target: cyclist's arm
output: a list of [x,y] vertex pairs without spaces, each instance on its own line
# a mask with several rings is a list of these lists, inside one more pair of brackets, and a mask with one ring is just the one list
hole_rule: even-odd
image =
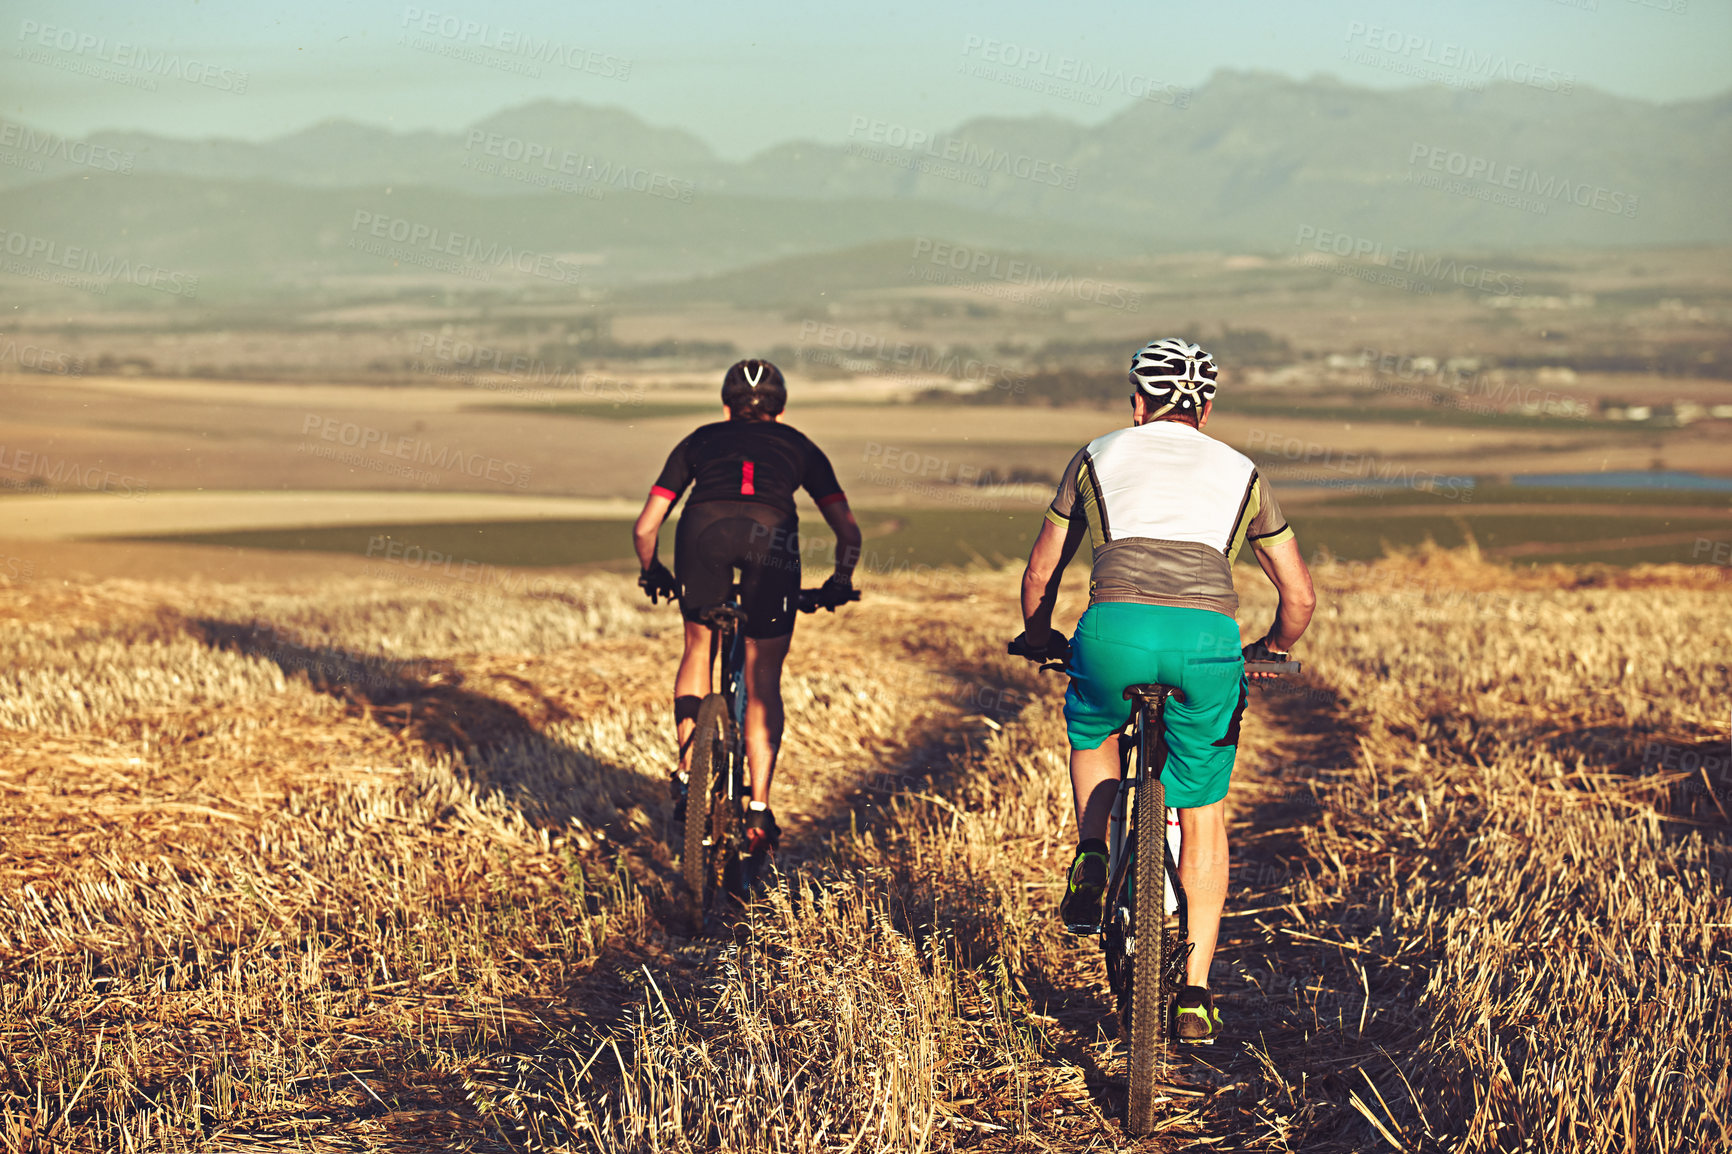
[[634,547],[642,569],[648,570],[657,560],[657,543],[660,529],[673,505],[693,480],[695,471],[690,451],[694,440],[703,430],[699,430],[680,441],[670,453],[647,498],[633,529]]
[[1051,619],[1064,571],[1081,543],[1086,528],[1080,519],[1071,520],[1062,526],[1044,518],[1022,579],[1021,602],[1025,625],[1024,633],[1029,644],[1038,648],[1046,643],[1051,629]]
[[634,525],[633,533],[635,550],[640,563],[640,568],[647,569],[657,558],[657,548],[660,528],[677,497],[668,496],[664,490],[656,489],[651,492]]
[[818,507],[835,536],[835,571],[838,576],[849,581],[861,554],[862,534],[846,499],[839,496],[822,502]]
[[1274,623],[1266,637],[1269,647],[1283,653],[1289,651],[1305,632],[1316,604],[1316,597],[1310,574],[1295,538],[1289,538],[1267,548],[1258,547],[1254,551],[1259,564],[1276,588],[1279,600]]
[[813,499],[835,536],[835,577],[851,582],[852,574],[859,560],[862,535],[845,497],[832,465],[825,453],[808,439],[802,438],[808,450],[800,484]]

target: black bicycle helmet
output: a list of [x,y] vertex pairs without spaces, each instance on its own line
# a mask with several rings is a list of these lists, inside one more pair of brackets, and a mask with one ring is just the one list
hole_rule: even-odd
[[787,396],[785,381],[781,371],[771,362],[760,359],[746,359],[731,366],[725,375],[721,398],[735,418],[768,420],[781,413],[785,407]]

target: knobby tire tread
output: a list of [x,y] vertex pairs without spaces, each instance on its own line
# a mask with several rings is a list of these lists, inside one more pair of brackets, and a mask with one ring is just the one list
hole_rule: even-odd
[[[688,784],[682,858],[682,874],[694,905],[696,919],[700,920],[713,899],[713,855],[706,852],[705,839],[715,821],[715,810],[726,810],[725,794],[718,805],[719,783],[728,769],[731,720],[728,716],[726,699],[720,693],[712,693],[701,702],[694,728],[688,772]],[[719,843],[710,848],[721,849]]]
[[1165,792],[1152,757],[1139,757],[1140,784],[1136,790],[1134,824],[1139,844],[1136,858],[1132,918],[1137,943],[1132,958],[1132,1001],[1128,1063],[1127,1129],[1135,1136],[1152,1133],[1156,1122],[1155,1093],[1156,1075],[1168,1041],[1163,963],[1167,952],[1164,879],[1166,818]]
[[[711,795],[708,893],[708,905],[720,894],[728,892],[730,867],[737,866],[734,827],[738,819],[739,801],[729,797],[724,787]],[[719,760],[724,773],[738,774],[739,768],[732,717],[726,716],[724,723],[723,757]]]

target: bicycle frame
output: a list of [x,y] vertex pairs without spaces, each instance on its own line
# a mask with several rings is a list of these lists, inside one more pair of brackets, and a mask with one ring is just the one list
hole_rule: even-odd
[[[1158,776],[1165,764],[1168,751],[1164,728],[1164,714],[1167,698],[1178,692],[1170,687],[1160,687],[1160,691],[1148,699],[1139,700],[1138,706],[1133,712],[1131,742],[1121,749],[1122,766],[1121,779],[1109,821],[1109,893],[1117,892],[1117,885],[1129,863],[1126,852],[1128,815],[1133,812],[1134,792],[1143,782],[1144,773],[1152,772],[1157,779],[1153,784],[1159,786]],[[1164,827],[1161,834],[1165,854],[1170,897],[1176,901],[1181,941],[1187,929],[1186,902],[1182,887],[1178,882],[1170,835]],[[1171,914],[1174,900],[1164,904]]]
[[727,798],[732,802],[738,802],[747,786],[744,751],[745,719],[747,696],[744,674],[744,636],[740,626],[743,621],[743,612],[736,601],[731,600],[712,612],[711,663],[712,685],[729,702],[729,709],[740,743],[740,747],[729,754],[737,760],[727,775]]
[[[1162,901],[1162,913],[1177,912],[1179,925],[1173,935],[1158,932],[1153,936],[1164,946],[1170,941],[1179,947],[1167,961],[1165,981],[1176,987],[1188,949],[1188,909],[1167,827],[1164,788],[1159,779],[1168,751],[1163,720],[1167,700],[1180,692],[1172,687],[1151,685],[1136,694],[1128,742],[1121,739],[1122,775],[1109,820],[1107,906],[1103,911],[1103,948],[1109,959],[1109,975],[1116,994],[1123,994],[1125,982],[1114,952],[1133,957],[1138,944],[1128,897],[1136,843],[1153,833],[1163,858],[1163,874],[1171,901]],[[1132,823],[1137,789],[1147,787],[1155,790],[1162,824],[1158,832],[1137,830]]]

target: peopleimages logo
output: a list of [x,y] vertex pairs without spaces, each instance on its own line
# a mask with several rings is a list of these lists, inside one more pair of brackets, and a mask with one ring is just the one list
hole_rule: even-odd
[[85,364],[81,357],[59,351],[52,348],[31,343],[19,345],[14,338],[0,338],[0,364],[10,360],[21,369],[39,373],[63,375],[81,375]]
[[[357,209],[351,223],[352,236],[349,243],[351,248],[465,275],[479,274],[487,280],[484,267],[499,271],[513,271],[561,283],[577,283],[581,268],[575,263],[529,250],[515,248],[408,219]],[[365,243],[365,237],[388,240],[403,248],[395,249]]]
[[[15,50],[14,56],[42,64],[156,91],[154,77],[175,78],[196,85],[239,95],[246,92],[250,76],[244,71],[222,67],[164,50],[155,50],[124,41],[111,42],[104,36],[23,19],[17,37],[23,46]],[[145,75],[129,76],[102,67],[106,64]],[[53,50],[61,55],[57,58],[42,50]]]
[[1586,419],[1592,411],[1578,398],[1481,370],[1476,359],[1451,359],[1440,364],[1436,358],[1395,353],[1368,348],[1361,351],[1359,365],[1372,369],[1367,387],[1374,391],[1426,400],[1433,404],[1450,405],[1462,411],[1482,414],[1517,412],[1526,415]]
[[[915,240],[913,251],[914,270],[922,259],[936,270],[947,269],[971,278],[995,281],[1129,312],[1136,311],[1140,305],[1140,294],[1113,283],[1046,268],[1030,261],[922,237]],[[935,280],[940,278],[928,275],[920,279]]]
[[[1314,251],[1351,259],[1351,263],[1334,267],[1348,275],[1356,275],[1353,270],[1387,269],[1432,281],[1445,281],[1499,297],[1522,295],[1524,279],[1472,263],[1458,264],[1454,259],[1426,253],[1399,245],[1386,248],[1382,242],[1302,224],[1299,229],[1294,244],[1302,247],[1309,241]],[[1301,257],[1308,263],[1316,263],[1313,258]]]
[[1530,167],[1521,167],[1435,145],[1416,142],[1410,146],[1408,183],[1422,183],[1416,170],[1420,165],[1434,173],[1443,173],[1469,183],[1480,182],[1494,190],[1508,190],[1538,198],[1544,211],[1544,201],[1563,202],[1609,214],[1635,218],[1641,201],[1638,196],[1582,181],[1549,175],[1542,178],[1540,172]]
[[[420,357],[410,365],[413,369],[448,378],[488,391],[498,391],[549,404],[569,399],[573,393],[586,398],[604,398],[615,404],[641,405],[644,401],[643,385],[611,378],[583,370],[553,366],[539,358],[425,330],[417,335],[415,351]],[[427,356],[443,363],[437,366],[427,361]],[[493,379],[495,374],[505,376],[503,381]]]
[[[303,418],[303,440],[296,451],[424,481],[436,480],[436,474],[399,465],[398,461],[492,481],[522,489],[529,483],[531,467],[411,436],[395,436],[381,429],[308,412]],[[344,456],[337,448],[325,449],[311,441],[315,434],[318,439],[354,451]]]
[[[900,167],[910,167],[916,159],[932,161],[939,165],[954,165],[986,176],[997,175],[1070,190],[1076,188],[1079,169],[1021,153],[978,145],[955,136],[937,136],[929,131],[864,116],[856,116],[851,119],[849,153],[885,163],[893,157]],[[883,145],[899,151],[885,156],[880,149],[868,149],[861,144],[859,138],[872,145]],[[937,174],[945,175],[941,166]]]
[[812,363],[833,363],[844,366],[850,362],[881,361],[895,366],[909,375],[927,374],[944,376],[1019,394],[1025,391],[1025,384],[1009,364],[962,356],[956,352],[942,353],[929,346],[885,339],[876,334],[814,321],[804,321],[799,339],[804,344],[813,340],[846,355],[827,358],[817,351],[804,348],[800,349],[800,360]]
[[540,65],[552,65],[608,79],[628,81],[633,63],[630,59],[585,49],[517,29],[413,6],[404,6],[400,27],[404,30],[398,42],[418,50],[540,78]]
[[[494,160],[465,159],[464,166],[487,175],[501,174],[521,182],[581,193],[593,192],[598,199],[602,189],[593,186],[612,186],[686,204],[693,202],[695,182],[638,167],[615,165],[599,158],[516,137],[471,129],[466,137],[465,150]],[[496,163],[499,159],[523,167],[520,173]]]
[[[1350,46],[1346,57],[1354,62],[1461,87],[1460,77],[1468,77],[1475,88],[1495,80],[1533,87],[1566,95],[1574,91],[1574,75],[1497,53],[1483,52],[1455,43],[1357,21],[1349,21],[1345,39]],[[1365,49],[1356,54],[1351,45]]]
[[67,138],[51,133],[38,132],[18,123],[0,119],[0,147],[18,155],[18,159],[26,164],[0,157],[0,162],[41,172],[43,160],[55,160],[99,170],[129,174],[134,170],[135,154]]
[[[479,560],[457,557],[413,542],[398,540],[388,535],[372,535],[369,539],[364,556],[376,562],[372,567],[381,575],[387,575],[397,583],[437,589],[470,599],[524,595],[537,599],[554,596],[561,578],[555,575],[531,575]],[[461,588],[465,584],[479,587],[472,589]],[[397,571],[386,570],[386,566],[395,566]],[[455,589],[451,582],[461,583]]]
[[7,272],[70,286],[102,295],[110,284],[123,282],[188,298],[196,298],[199,280],[196,275],[168,270],[144,262],[136,263],[111,255],[107,256],[87,247],[65,244],[57,239],[0,229],[0,250],[8,256],[39,262],[47,269],[8,261],[0,265]]
[[[141,499],[149,493],[145,479],[116,473],[99,465],[89,465],[51,456],[41,452],[0,444],[0,487],[45,495],[55,495],[65,489],[116,494],[129,499]],[[15,474],[27,479],[21,482],[4,474]]]
[[1121,93],[1134,99],[1187,109],[1193,91],[1143,74],[1101,65],[1072,56],[1054,55],[1046,50],[971,34],[964,39],[962,73],[1093,105],[1102,103],[1102,92]]
[[1471,476],[1448,475],[1387,462],[1375,453],[1353,453],[1331,446],[1254,428],[1247,439],[1246,453],[1257,464],[1277,464],[1291,462],[1320,468],[1284,477],[1286,483],[1307,482],[1322,486],[1367,491],[1373,487],[1405,487],[1433,492],[1442,498],[1467,502],[1472,499],[1475,481]]

